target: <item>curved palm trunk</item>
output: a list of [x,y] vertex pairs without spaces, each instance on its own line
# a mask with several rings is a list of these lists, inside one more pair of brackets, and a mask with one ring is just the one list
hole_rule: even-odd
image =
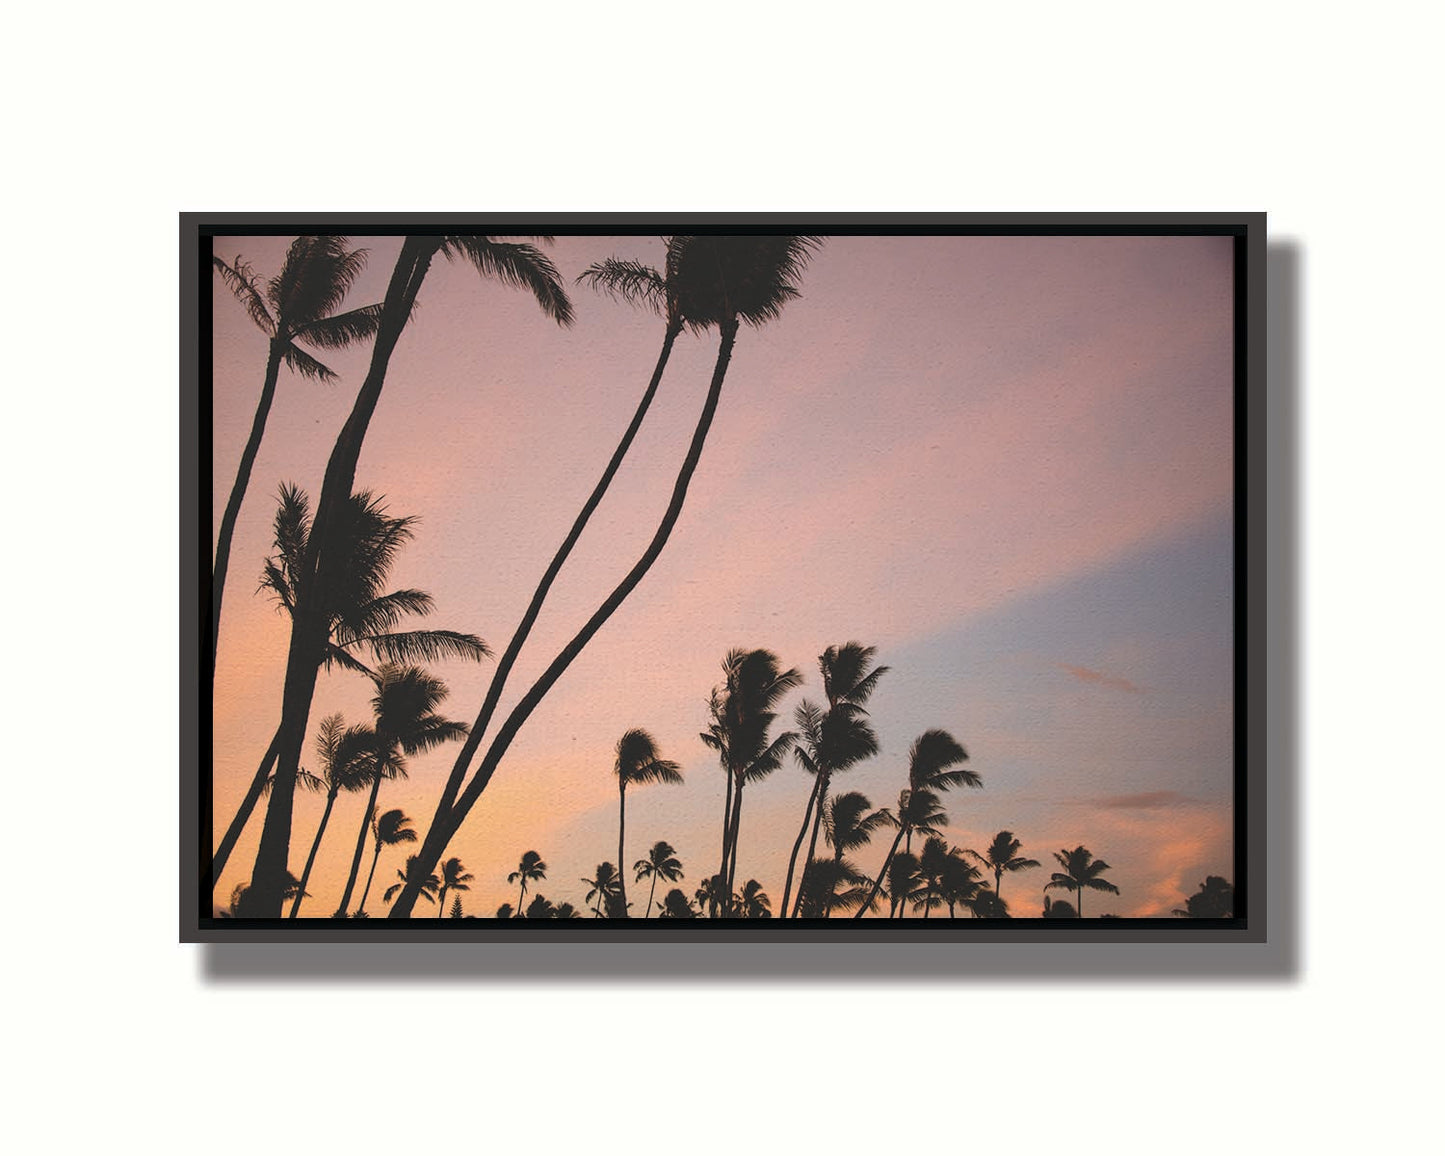
[[454,803],[472,759],[484,738],[517,657],[531,630],[554,581],[603,497],[630,448],[655,396],[681,325],[668,325],[658,360],[649,383],[629,425],[600,478],[538,584],[524,615],[496,667],[482,706],[454,763],[418,858],[425,859],[434,854],[438,862],[446,845],[435,846],[441,831],[446,829],[445,819]]
[[731,906],[735,882],[737,855],[737,846],[740,829],[740,818],[744,784],[745,783],[740,772],[734,790],[735,795],[727,860],[726,880],[725,884],[727,903]]
[[625,782],[620,788],[619,832],[618,855],[618,885],[619,889],[621,917],[627,918],[627,903],[625,893],[625,873],[622,866],[624,861],[625,805]]
[[[810,823],[819,788],[821,776],[815,776],[800,830],[793,847],[785,880],[785,886],[782,902],[779,908],[779,919],[788,918],[788,902],[792,892],[792,884],[797,858]],[[801,898],[802,884],[800,879],[799,890],[799,898]]]
[[[525,876],[522,881],[519,896],[519,901],[516,915],[520,918],[524,917],[524,901],[526,886]],[[395,904],[393,907],[393,915],[395,912]],[[402,896],[406,894],[404,888]],[[398,903],[402,897],[399,895]],[[420,889],[418,886],[418,894]]]
[[364,913],[365,905],[374,876],[375,869],[379,860],[379,855],[382,843],[379,837],[375,842],[373,860],[369,871],[367,880],[357,908],[358,912]]
[[[829,781],[829,774],[823,773],[816,784],[818,800],[813,818],[812,831],[807,856],[805,860],[803,878],[806,879],[806,871],[813,861],[815,855],[818,832],[825,805]],[[800,882],[799,892],[792,916],[797,919],[803,897],[803,889]]]
[[[823,918],[829,918],[836,895],[837,880],[841,877],[842,847],[837,845],[834,858],[835,866],[834,880],[824,901]],[[839,837],[835,831],[835,838]]]
[[[424,846],[418,869],[423,877],[434,870],[442,852],[484,790],[513,739],[539,703],[591,639],[641,581],[661,553],[679,517],[713,419],[737,335],[738,322],[734,319],[722,323],[720,344],[710,388],[691,443],[675,483],[672,498],[653,539],[638,562],[514,708],[497,733],[474,776],[438,830],[435,841],[429,836],[430,849]],[[405,918],[413,908],[419,888],[409,881],[392,909],[391,918]]]
[[[722,880],[726,878],[732,835],[732,812],[734,789],[734,772],[729,764],[725,767],[726,779],[724,797],[723,822],[720,868],[715,878]],[[709,900],[710,918],[718,918],[718,898],[715,887]]]
[[647,908],[643,918],[650,918],[650,911],[653,903],[657,874],[656,869],[652,873],[652,880],[649,892],[649,898]]
[[280,735],[279,728],[270,744],[237,812],[215,851],[211,867],[211,890],[215,887],[244,828],[264,792],[267,779],[276,760]]
[[214,681],[222,602],[232,540],[239,513],[263,436],[269,412],[274,399],[281,362],[287,343],[279,335],[271,339],[263,387],[248,440],[243,450],[236,477],[220,523],[213,569],[212,590],[212,624],[211,674]]
[[279,918],[285,882],[297,772],[319,668],[324,657],[328,624],[322,610],[336,560],[325,546],[340,511],[350,496],[365,435],[385,381],[389,361],[412,310],[419,289],[440,242],[438,238],[406,237],[385,297],[368,374],[330,455],[300,573],[284,684],[277,768],[242,916]]
[[368,833],[375,810],[381,779],[379,773],[374,779],[358,836],[352,863],[344,891],[336,915],[342,918],[346,917],[350,900],[359,871]]
[[869,894],[857,913],[855,913],[854,918],[860,918],[869,908],[880,890],[889,867],[904,836],[906,827],[901,826],[889,851],[885,858],[883,865],[875,881]]
[[996,880],[995,893],[1001,900],[1001,877],[1003,872],[1001,867],[995,867],[995,878]]
[[446,913],[444,903],[445,895],[448,889],[445,885],[440,890],[437,900],[437,905],[438,909],[437,918],[446,918]]
[[328,793],[324,810],[297,889],[297,894],[289,915],[291,919],[297,918],[299,907],[304,896],[321,840],[329,820],[338,792],[338,788],[332,788]]

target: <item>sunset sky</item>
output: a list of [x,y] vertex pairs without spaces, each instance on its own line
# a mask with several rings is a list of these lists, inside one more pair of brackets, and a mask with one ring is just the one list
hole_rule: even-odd
[[[1211,873],[1232,878],[1232,238],[832,237],[805,272],[801,296],[767,329],[741,331],[716,419],[679,523],[658,562],[535,712],[450,848],[476,876],[463,907],[482,916],[517,896],[505,877],[530,848],[549,864],[540,893],[583,907],[584,878],[616,854],[615,741],[629,727],[647,728],[687,781],[628,792],[627,877],[636,915],[643,903],[629,867],[659,838],[677,848],[689,895],[719,863],[723,772],[697,737],[728,649],[768,647],[806,679],[781,711],[823,696],[816,658],[827,646],[859,639],[890,667],[869,705],[881,754],[834,779],[834,791],[862,790],[876,807],[896,805],[912,740],[929,727],[953,733],[985,787],[944,796],[951,843],[984,850],[995,831],[1008,827],[1044,866],[1003,880],[1013,914],[1038,915],[1055,850],[1083,845],[1108,862],[1120,895],[1088,894],[1085,914],[1167,915]],[[661,321],[575,286],[576,325],[559,330],[528,296],[437,258],[396,351],[357,471],[357,486],[385,495],[389,514],[421,519],[389,583],[429,590],[438,608],[423,624],[477,633],[501,654],[541,574],[625,429],[658,355]],[[289,621],[256,589],[283,480],[317,496],[327,457],[370,361],[368,347],[321,356],[342,378],[326,387],[284,371],[235,537],[222,621],[215,697],[215,828],[224,831],[278,723]],[[683,335],[638,441],[558,582],[510,680],[498,722],[640,555],[660,519],[708,385],[717,337]],[[214,518],[218,523],[260,390],[267,341],[219,281],[214,290]],[[791,762],[745,796],[737,878],[760,880],[776,904],[812,780]],[[338,800],[302,913],[330,916],[341,893],[366,795]],[[379,808],[401,807],[424,833],[456,745],[411,760],[411,779],[382,785]],[[592,262],[614,255],[660,262],[658,237],[561,237],[548,251],[569,283]],[[302,765],[314,767],[315,723],[334,710],[367,722],[371,684],[339,670],[319,677]],[[432,668],[452,688],[441,714],[471,723],[493,667],[449,661]],[[371,258],[346,307],[380,301],[401,241],[356,237]],[[218,237],[214,253],[277,272],[291,237]],[[299,875],[324,802],[321,795],[297,794],[290,868]],[[262,825],[258,808],[214,893],[220,905],[249,873]],[[367,907],[375,917],[408,849],[384,849]],[[851,857],[875,874],[888,838]]]

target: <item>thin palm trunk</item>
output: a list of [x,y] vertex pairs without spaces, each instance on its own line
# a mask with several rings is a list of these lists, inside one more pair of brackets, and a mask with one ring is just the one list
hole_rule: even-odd
[[[517,912],[518,917],[524,917],[524,909],[523,905],[526,887],[526,880],[524,876],[521,882]],[[396,910],[394,906],[393,913]]]
[[379,771],[374,779],[358,836],[352,863],[343,895],[336,914],[340,917],[346,917],[349,903],[359,871],[368,833],[375,810],[381,779]]
[[289,917],[293,919],[297,918],[299,907],[304,896],[320,843],[330,817],[338,792],[338,788],[333,788],[328,793],[324,810],[304,868]]
[[370,867],[367,880],[357,908],[358,912],[365,912],[365,905],[374,876],[375,869],[379,860],[379,855],[382,844],[381,838],[376,838],[374,846],[373,862]]
[[[688,451],[678,475],[670,502],[649,546],[634,567],[541,676],[504,721],[473,778],[447,816],[430,851],[424,846],[418,869],[422,878],[434,870],[444,849],[486,787],[518,731],[543,698],[596,633],[637,586],[658,558],[678,519],[716,411],[737,333],[738,321],[732,320],[722,323],[719,348],[711,384]],[[408,882],[391,911],[392,918],[405,918],[413,907],[420,888],[416,882]]]
[[1076,889],[1077,895],[1077,914],[1080,919],[1083,919],[1082,906],[1082,897],[1083,887],[1081,883]]
[[905,834],[906,825],[900,827],[888,854],[867,898],[853,918],[860,918],[868,910],[881,888],[888,869]]
[[619,889],[621,917],[627,918],[627,903],[625,893],[625,874],[622,865],[625,861],[624,854],[625,810],[625,782],[621,782],[620,789],[619,831],[618,858],[618,885]]
[[[816,784],[817,803],[813,818],[812,831],[807,856],[805,860],[803,879],[806,880],[806,873],[814,858],[818,832],[826,800],[829,781],[827,773],[820,775]],[[799,891],[792,917],[797,918],[803,898],[803,888],[800,883]]]
[[[821,776],[815,776],[800,830],[794,844],[790,857],[782,902],[778,911],[778,918],[783,919],[788,917],[788,902],[792,892],[792,884],[797,857],[809,827],[818,793]],[[800,880],[799,894],[801,898],[802,885]]]
[[643,918],[650,918],[650,912],[653,902],[654,895],[657,876],[657,872],[655,869],[652,874],[652,879],[649,891],[649,898],[647,908]]
[[211,865],[211,886],[213,890],[218,882],[238,839],[264,792],[267,780],[276,761],[280,735],[279,728],[271,742],[236,814],[216,849]]
[[[823,918],[829,918],[835,897],[836,887],[836,881],[841,878],[842,846],[835,846],[835,852],[834,861],[835,865],[834,880],[824,901]],[[838,836],[835,831],[835,839]]]
[[[716,879],[721,880],[726,879],[732,835],[732,812],[734,789],[734,774],[730,765],[725,768],[726,772],[726,779],[724,797],[723,820],[720,866]],[[717,918],[719,905],[715,887],[709,901],[710,917]]]
[[735,796],[730,841],[727,860],[726,891],[727,899],[730,905],[734,890],[737,856],[737,846],[740,829],[740,820],[744,783],[743,777],[739,774],[734,790]]
[[454,763],[419,855],[419,860],[440,859],[446,844],[436,845],[470,764],[484,738],[515,662],[538,616],[553,583],[600,502],[629,450],[654,398],[681,326],[671,324],[666,331],[661,352],[649,383],[629,425],[603,473],[541,579],[521,620],[496,667],[481,709]]
[[211,675],[214,682],[223,594],[234,531],[254,463],[258,453],[275,393],[286,342],[279,334],[271,339],[263,387],[248,440],[243,450],[236,477],[222,517],[217,540],[212,583],[212,622]]
[[270,800],[252,873],[244,914],[259,917],[279,917],[285,885],[297,772],[328,629],[324,592],[336,562],[330,550],[323,547],[337,521],[338,512],[350,497],[366,432],[380,396],[391,357],[415,303],[416,296],[441,239],[409,237],[404,242],[385,297],[368,374],[330,455],[297,584],[297,595],[284,684],[277,766]]
[[444,905],[445,895],[448,889],[445,885],[440,890],[437,901],[438,913],[437,918],[445,918],[446,912]]

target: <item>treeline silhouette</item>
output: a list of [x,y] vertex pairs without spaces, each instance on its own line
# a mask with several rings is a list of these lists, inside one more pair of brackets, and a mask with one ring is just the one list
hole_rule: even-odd
[[[537,705],[655,563],[680,515],[711,426],[740,327],[769,324],[800,294],[799,279],[824,240],[813,236],[666,236],[661,269],[621,257],[592,265],[577,280],[662,320],[662,347],[630,424],[537,586],[494,671],[472,724],[440,716],[448,687],[422,665],[447,659],[484,660],[492,650],[474,633],[400,628],[434,609],[431,595],[416,589],[386,591],[389,573],[416,520],[391,517],[378,496],[353,489],[356,468],[397,341],[411,319],[433,259],[462,260],[501,285],[530,293],[548,318],[569,326],[574,310],[557,269],[539,247],[551,237],[406,236],[382,303],[339,312],[367,256],[343,237],[297,237],[277,274],[264,282],[244,260],[214,260],[216,272],[270,341],[257,411],[218,534],[211,597],[212,680],[232,537],[282,368],[323,381],[336,375],[301,345],[324,351],[371,339],[371,365],[331,452],[316,507],[298,487],[283,483],[261,584],[291,623],[280,719],[235,816],[215,846],[207,871],[213,889],[263,796],[268,802],[249,882],[235,887],[224,915],[237,918],[299,916],[334,805],[341,793],[367,794],[349,870],[331,917],[365,918],[379,861],[386,849],[419,843],[381,895],[391,918],[408,918],[420,902],[460,919],[473,876],[446,849]],[[683,864],[664,841],[631,867],[633,884],[648,883],[643,918],[769,918],[1009,916],[1002,876],[1039,866],[1005,830],[983,852],[948,845],[945,797],[956,788],[983,786],[962,745],[947,731],[930,728],[913,741],[895,805],[877,808],[859,791],[834,792],[834,780],[876,755],[880,747],[865,705],[888,667],[875,665],[875,648],[849,641],[819,656],[822,698],[797,705],[789,730],[778,730],[777,706],[804,678],[765,649],[730,651],[709,698],[701,741],[717,754],[724,785],[718,857],[691,894],[672,886],[657,900],[657,886],[683,880]],[[642,555],[486,740],[510,673],[556,578],[633,443],[663,377],[675,340],[685,330],[717,334],[718,346],[709,387],[664,513]],[[738,846],[748,788],[778,771],[789,759],[812,780],[776,909],[756,877],[739,878]],[[663,758],[652,735],[637,727],[620,736],[613,761],[619,797],[616,862],[599,862],[581,904],[597,918],[632,918],[625,877],[627,788],[683,782],[676,762]],[[423,837],[399,809],[377,812],[382,785],[408,775],[408,759],[450,743],[461,743]],[[316,775],[300,765],[318,674],[337,667],[372,683],[371,718],[360,724],[331,714],[314,735]],[[1074,893],[1077,906],[1044,897],[1047,918],[1081,914],[1084,890],[1118,891],[1103,875],[1110,867],[1081,846],[1053,854],[1060,868],[1043,887]],[[507,878],[519,894],[495,913],[500,918],[574,918],[581,910],[538,894],[547,866],[533,849]],[[325,806],[299,879],[289,869],[297,789],[325,792]],[[884,830],[894,834],[880,862],[865,872],[858,858]],[[1189,903],[1188,915],[1218,909],[1218,895],[1208,899]],[[356,904],[351,903],[369,843],[371,861]]]

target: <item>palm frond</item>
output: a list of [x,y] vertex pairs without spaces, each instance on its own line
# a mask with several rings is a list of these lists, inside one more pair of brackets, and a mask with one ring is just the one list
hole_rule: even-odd
[[474,635],[444,630],[429,630],[363,636],[346,638],[340,645],[348,647],[365,646],[382,662],[401,663],[431,663],[453,658],[479,662],[491,656],[491,651],[484,641]]
[[267,308],[253,268],[238,256],[233,264],[228,264],[218,257],[213,257],[213,266],[220,274],[223,281],[246,310],[256,326],[269,336],[276,336],[276,326]]
[[667,316],[667,287],[664,278],[652,267],[637,261],[609,258],[591,266],[576,278],[577,283],[584,284],[616,300],[647,309],[659,316]]
[[283,359],[289,368],[302,376],[326,383],[336,380],[337,374],[321,362],[293,344],[288,344],[283,351]]
[[504,242],[489,236],[445,236],[440,248],[450,261],[460,256],[470,262],[483,276],[494,278],[509,286],[530,290],[545,314],[563,326],[572,325],[573,309],[556,268],[548,257],[531,244]]
[[343,349],[375,335],[381,318],[382,306],[378,304],[367,306],[329,317],[322,317],[300,326],[295,333],[295,339],[317,347],[332,350]]

